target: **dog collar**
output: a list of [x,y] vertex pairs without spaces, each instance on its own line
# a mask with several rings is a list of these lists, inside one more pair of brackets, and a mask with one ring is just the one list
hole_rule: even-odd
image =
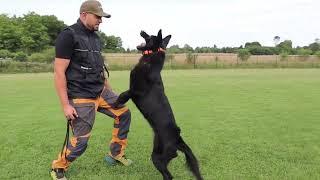
[[[150,50],[147,50],[143,51],[143,53],[144,55],[148,55],[154,53],[154,51]],[[165,50],[161,48],[157,48],[159,49],[155,52],[161,52],[159,51],[164,52],[165,52]]]

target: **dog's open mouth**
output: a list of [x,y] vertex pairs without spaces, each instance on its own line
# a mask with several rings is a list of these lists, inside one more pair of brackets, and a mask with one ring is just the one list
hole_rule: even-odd
[[142,43],[136,47],[138,48],[136,49],[144,49],[146,45],[146,43]]

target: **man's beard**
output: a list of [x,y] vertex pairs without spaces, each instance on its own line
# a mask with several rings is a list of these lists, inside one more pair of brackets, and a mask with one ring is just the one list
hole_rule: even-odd
[[99,25],[95,25],[93,28],[94,31],[98,31],[99,29]]

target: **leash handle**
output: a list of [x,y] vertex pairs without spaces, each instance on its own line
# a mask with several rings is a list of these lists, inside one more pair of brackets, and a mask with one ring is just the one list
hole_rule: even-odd
[[68,121],[69,127],[71,127],[72,135],[74,135],[74,132],[72,124],[72,120],[70,118]]
[[107,72],[108,77],[109,79],[109,72],[105,64],[103,64],[103,66],[106,72]]
[[[71,119],[68,119],[67,124],[67,126],[65,138],[62,148],[61,153],[61,157],[62,157],[65,146],[67,148],[69,144],[69,136],[70,126],[72,130],[72,134],[74,135],[74,132],[72,126]],[[64,154],[64,155],[66,159],[66,150]]]

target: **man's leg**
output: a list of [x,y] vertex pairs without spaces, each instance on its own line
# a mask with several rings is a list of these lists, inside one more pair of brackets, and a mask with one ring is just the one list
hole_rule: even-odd
[[127,136],[129,131],[131,120],[131,115],[130,111],[127,107],[123,107],[119,109],[113,109],[109,104],[114,103],[117,98],[117,95],[111,91],[106,90],[102,94],[100,99],[99,100],[99,106],[98,111],[107,115],[113,118],[114,118],[114,128],[112,132],[112,139],[110,143],[110,149],[109,156],[120,162],[125,165],[129,165],[133,162],[132,161],[125,158],[125,149],[127,146]]
[[[90,135],[94,122],[96,109],[95,108],[95,104],[93,100],[81,99],[75,99],[69,102],[73,105],[77,112],[78,117],[71,122],[72,126],[71,125],[74,134],[69,140],[62,153],[59,153],[58,158],[52,162],[52,169],[57,171],[58,169],[61,170],[66,171],[70,164],[72,162],[81,155],[85,152]],[[52,170],[51,175],[53,175],[52,172]]]

